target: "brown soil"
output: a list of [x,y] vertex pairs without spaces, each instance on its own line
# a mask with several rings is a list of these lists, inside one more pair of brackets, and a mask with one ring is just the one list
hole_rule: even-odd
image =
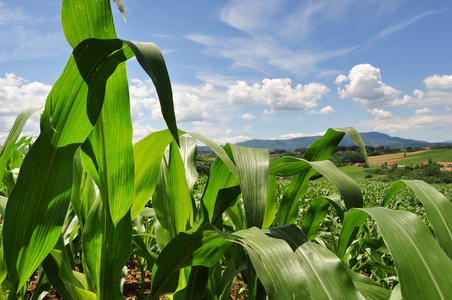
[[[143,298],[141,298],[141,273],[136,268],[138,261],[132,262],[129,260],[127,263],[128,269],[128,273],[125,279],[123,290],[124,300],[133,300],[144,299],[146,295],[150,293],[151,279],[151,270],[146,270],[145,277],[145,291],[144,289],[145,294]],[[237,296],[238,292],[245,284],[241,279],[240,274],[234,283],[230,295],[233,300],[245,300],[245,293],[244,291]],[[36,271],[31,277],[28,284],[27,293],[27,299],[30,299],[36,287],[38,271]],[[64,300],[64,298],[60,295],[52,288],[49,292],[43,299],[48,300],[54,299],[55,300]],[[167,299],[164,295],[159,298],[163,300]]]

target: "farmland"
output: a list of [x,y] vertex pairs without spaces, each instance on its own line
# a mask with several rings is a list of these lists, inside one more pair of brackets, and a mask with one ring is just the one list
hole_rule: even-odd
[[446,162],[452,162],[452,149],[432,149],[430,150],[424,150],[413,152],[407,152],[391,154],[376,156],[370,156],[369,161],[372,166],[379,166],[385,163],[396,163],[402,165],[418,165],[430,159],[434,162],[439,162],[437,161]]

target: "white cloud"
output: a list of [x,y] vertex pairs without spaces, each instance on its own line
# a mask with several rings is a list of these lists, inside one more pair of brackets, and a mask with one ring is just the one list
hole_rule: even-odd
[[428,77],[424,79],[424,83],[427,89],[448,89],[452,88],[452,75],[448,75],[440,76],[435,74],[435,75]]
[[244,113],[246,114],[242,114],[241,119],[248,120],[250,120],[255,118],[257,117],[248,113]]
[[418,115],[407,117],[392,117],[389,122],[388,119],[368,120],[364,120],[359,123],[359,125],[364,126],[372,126],[374,131],[389,132],[409,131],[417,129],[431,129],[450,128],[452,125],[452,115],[448,114],[442,115]]
[[335,112],[333,108],[331,106],[327,106],[323,108],[319,111],[315,110],[314,109],[308,112],[308,114],[331,114]]
[[[202,121],[210,118],[210,112],[218,110],[210,102],[210,94],[215,92],[212,84],[206,84],[194,87],[182,85],[174,85],[173,101],[177,121],[181,123],[185,122]],[[137,79],[132,79],[129,89],[131,100],[131,109],[133,121],[145,116],[146,111],[144,109],[149,110],[152,117],[157,120],[162,120],[163,118],[159,102],[154,88],[151,82],[143,82]]]
[[321,83],[311,83],[304,85],[299,84],[293,89],[291,85],[292,81],[288,78],[282,79],[265,79],[262,81],[262,85],[256,83],[250,86],[245,81],[240,81],[236,84],[228,88],[228,99],[231,104],[242,105],[250,105],[265,104],[271,106],[271,111],[286,110],[304,110],[318,106],[317,105],[317,101],[325,94],[329,92],[329,89]]
[[230,129],[227,129],[225,133],[227,134],[225,135],[230,135],[234,132]]
[[286,139],[290,139],[302,137],[322,136],[325,134],[325,133],[325,131],[321,132],[312,134],[300,133],[291,133],[271,138],[269,139],[271,140]]
[[420,115],[430,113],[432,112],[432,110],[428,108],[424,108],[420,109],[414,111],[415,115]]
[[344,89],[338,88],[338,92],[341,98],[351,98],[366,108],[372,108],[405,104],[410,100],[409,96],[399,99],[398,96],[401,92],[394,88],[383,83],[381,79],[380,69],[376,68],[369,64],[362,64],[352,67],[346,80],[344,75],[340,75],[336,78],[336,82],[341,83],[349,80],[349,84],[345,84]]
[[369,112],[373,115],[375,120],[382,120],[391,118],[394,116],[390,113],[392,112],[381,110],[383,109],[377,109],[375,108],[371,110],[370,109],[366,110]]
[[251,139],[250,137],[246,136],[230,136],[232,137],[227,137],[215,139],[213,139],[214,142],[220,145],[224,145],[227,143],[235,144],[241,142],[246,141]]
[[419,99],[423,99],[425,95],[426,94],[422,91],[417,89],[413,91],[413,95]]
[[133,142],[135,143],[145,137],[151,133],[159,130],[149,125],[144,125],[137,121],[136,121],[132,123],[133,129]]
[[[0,137],[2,140],[6,137],[16,118],[22,111],[31,106],[39,104],[44,104],[47,96],[51,89],[51,86],[38,82],[28,82],[26,79],[19,77],[12,73],[6,73],[5,78],[0,77]],[[23,131],[23,135],[32,135],[37,136],[39,133],[39,114],[35,114],[27,123],[27,125]]]

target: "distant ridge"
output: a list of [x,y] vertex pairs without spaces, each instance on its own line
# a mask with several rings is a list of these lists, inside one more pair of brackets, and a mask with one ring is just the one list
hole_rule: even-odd
[[[362,139],[365,145],[374,147],[383,146],[388,146],[392,148],[423,147],[431,147],[437,145],[441,145],[452,144],[451,141],[432,143],[426,141],[410,139],[406,139],[398,137],[393,137],[383,133],[375,132],[369,132],[365,133],[360,133]],[[293,150],[299,148],[307,148],[316,140],[322,136],[311,136],[309,137],[303,137],[281,140],[273,140],[255,139],[237,143],[237,145],[254,148],[266,148],[270,150],[282,149],[283,150]],[[339,145],[348,146],[354,145],[349,136],[345,134],[345,136]]]

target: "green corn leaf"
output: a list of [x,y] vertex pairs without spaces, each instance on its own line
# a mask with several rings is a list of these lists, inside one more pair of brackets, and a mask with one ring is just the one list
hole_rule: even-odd
[[304,271],[301,267],[288,243],[280,239],[269,237],[260,230],[254,227],[234,233],[234,237],[244,246],[261,281],[270,300],[271,299],[311,299],[311,293],[307,284],[307,279]]
[[404,299],[447,299],[452,293],[452,286],[448,277],[443,274],[452,274],[452,261],[440,247],[435,240],[430,231],[420,218],[410,212],[390,210],[383,208],[371,208],[362,210],[365,214],[369,214],[376,222],[379,226],[384,240],[393,258],[397,272],[401,288],[401,292]]
[[367,163],[369,163],[368,157],[367,154],[364,143],[363,142],[361,137],[356,129],[352,127],[348,127],[346,128],[335,128],[334,130],[338,132],[343,132],[349,135],[351,139],[359,148]]
[[[296,222],[298,215],[298,201],[307,192],[309,178],[316,173],[313,169],[306,170],[302,169],[298,169],[300,173],[294,176],[288,188],[284,194],[281,203],[278,213],[278,225],[284,225]],[[325,160],[329,159],[339,144],[346,132],[360,148],[363,155],[367,158],[364,145],[359,135],[355,129],[350,127],[351,128],[331,129],[330,127],[323,137],[315,141],[307,150],[303,157],[306,160],[311,162]],[[278,169],[277,164],[281,164],[280,167],[284,167],[282,163],[290,163],[292,159],[288,159],[284,159],[270,167],[271,174],[276,175]],[[290,167],[303,168],[307,168],[307,165],[293,165]],[[294,168],[291,172],[297,172]]]
[[164,152],[167,147],[173,140],[171,133],[167,130],[162,130],[164,131],[153,132],[138,142],[133,146],[135,166],[140,166],[135,168],[135,199],[131,210],[131,214],[133,219],[140,213],[153,194],[157,183],[158,175]]
[[99,176],[100,183],[99,188],[103,200],[108,202],[109,213],[115,226],[124,216],[129,210],[132,205],[134,198],[134,163],[132,143],[132,137],[133,133],[130,112],[128,88],[125,64],[120,64],[107,82],[104,104],[100,115],[94,128],[85,144],[82,148],[83,151],[88,142],[90,146],[91,153],[87,153],[97,167],[96,173],[93,174],[89,168],[87,171],[93,177]]
[[236,167],[234,163],[231,159],[226,151],[214,142],[206,137],[200,134],[192,132],[188,132],[188,134],[207,145],[210,149],[212,149],[223,162],[225,165],[234,176],[238,178],[237,168]]
[[159,296],[169,293],[175,293],[179,280],[179,271],[184,268],[190,266],[200,266],[211,267],[217,262],[229,247],[231,243],[222,238],[209,223],[200,227],[196,232],[188,233],[180,233],[172,240],[168,244],[161,252],[153,268],[152,275],[151,293],[148,299],[158,299]]
[[364,212],[359,210],[350,210],[346,215],[340,235],[339,239],[338,248],[336,253],[338,257],[345,261],[345,256],[347,249],[351,244],[359,229],[364,223],[369,216]]
[[363,295],[366,300],[388,300],[391,295],[391,291],[381,287],[378,283],[374,281],[370,278],[366,276],[346,268],[357,290]]
[[284,240],[289,244],[298,263],[300,268],[303,270],[307,286],[313,299],[363,299],[356,289],[350,276],[349,271],[343,264],[340,259],[325,247],[309,242],[298,226],[292,224],[281,227],[271,228],[268,231],[270,236]]
[[162,54],[159,48],[155,44],[151,43],[124,41],[133,51],[140,65],[152,80],[157,92],[163,117],[177,144],[179,144],[179,133],[177,127],[174,109],[172,89],[166,65]]
[[83,232],[83,251],[89,271],[94,281],[97,291],[96,292],[98,299],[124,299],[118,288],[116,281],[131,253],[132,233],[132,222],[129,212],[114,226],[104,202],[99,197],[96,201],[90,211]]
[[312,241],[317,235],[318,227],[325,217],[328,211],[329,205],[330,203],[323,197],[318,197],[310,202],[310,205],[301,226],[302,230],[306,235],[308,239]]
[[267,199],[266,203],[265,214],[262,227],[267,228],[271,226],[275,218],[277,211],[277,193],[278,189],[277,187],[276,176],[272,175],[269,176],[268,188]]
[[41,110],[42,110],[43,106],[41,105],[36,105],[28,108],[21,113],[19,115],[16,119],[9,133],[0,150],[0,183],[3,182],[3,177],[9,157],[13,149],[17,148],[16,142],[26,122],[32,115]]
[[425,209],[429,222],[433,229],[435,234],[435,237],[441,247],[451,259],[452,257],[452,205],[448,199],[442,194],[430,185],[421,180],[400,180],[393,183],[386,194],[383,203],[385,207],[394,194],[406,186],[412,189],[418,198],[422,203]]
[[126,15],[124,7],[123,0],[114,0],[114,2],[121,13],[123,17],[125,22],[126,22]]
[[[346,209],[348,210],[353,207],[357,207],[359,208],[363,207],[363,199],[361,191],[359,187],[355,181],[339,169],[329,160],[319,161],[310,161],[303,159],[293,158],[289,160],[285,159],[281,164],[279,160],[272,163],[274,172],[270,173],[273,175],[284,176],[294,175],[294,170],[302,170],[300,174],[305,174],[310,166],[323,175],[329,180],[338,188],[345,203]],[[304,183],[300,183],[301,186]]]
[[158,222],[156,225],[156,232],[159,248],[163,249],[167,243],[179,233],[185,231],[193,226],[194,216],[193,205],[185,174],[184,163],[177,145],[174,140],[170,145],[168,157],[163,160],[160,167],[159,176],[152,200],[152,204],[156,214]]
[[69,44],[72,48],[76,48],[79,43],[88,38],[109,39],[113,39],[117,38],[114,26],[111,10],[110,1],[103,0],[99,1],[89,1],[81,2],[77,0],[63,0],[61,12],[62,25],[65,36]]
[[[209,176],[204,193],[201,200],[207,211],[209,217],[209,221],[213,223],[214,213],[217,207],[223,205],[216,202],[219,196],[220,190],[233,187],[238,185],[239,181],[237,177],[233,175],[230,168],[228,168],[224,162],[224,159],[217,157],[211,167]],[[229,160],[230,160],[228,153],[225,150],[225,153]],[[240,190],[240,186],[238,189]]]
[[263,224],[267,199],[269,174],[269,155],[267,149],[255,149],[243,147],[235,145],[231,145],[232,152],[237,166],[245,211],[248,226],[250,227],[255,226],[260,228]]
[[87,40],[76,48],[60,78],[55,84],[46,102],[46,106],[41,118],[41,134],[29,151],[24,161],[15,187],[10,196],[6,207],[3,238],[9,246],[5,250],[8,272],[11,282],[16,290],[22,287],[40,263],[48,254],[57,240],[68,208],[71,190],[73,157],[75,151],[84,141],[92,129],[101,111],[106,81],[118,64],[127,58],[122,51],[122,42]]
[[182,232],[193,226],[193,207],[185,174],[186,174],[183,161],[179,149],[173,141],[170,147],[169,164],[167,178],[167,187],[166,191],[168,196],[169,204],[169,209],[173,222],[172,226],[176,229],[176,233]]
[[197,148],[196,139],[189,137],[180,137],[180,151],[184,165],[186,176],[187,183],[189,188],[190,192],[192,192],[193,186],[198,179],[198,173],[196,169],[197,155]]

